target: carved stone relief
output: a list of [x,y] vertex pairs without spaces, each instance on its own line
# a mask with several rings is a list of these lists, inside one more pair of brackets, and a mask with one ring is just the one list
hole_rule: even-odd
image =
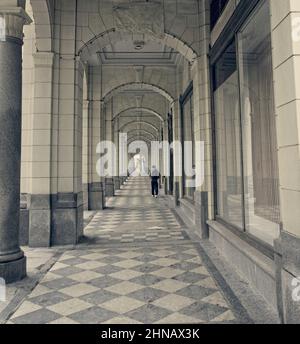
[[163,7],[162,3],[158,2],[142,2],[134,1],[136,2],[124,3],[120,3],[119,5],[115,6],[113,10],[115,22],[115,26],[118,31],[121,31],[134,34],[143,34],[152,36],[162,39],[164,36],[164,16]]

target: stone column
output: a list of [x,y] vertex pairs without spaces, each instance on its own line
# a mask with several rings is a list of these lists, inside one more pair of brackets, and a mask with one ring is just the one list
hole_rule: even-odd
[[114,143],[116,147],[116,163],[115,174],[117,174],[113,177],[114,183],[114,187],[115,191],[120,190],[121,184],[119,173],[119,131],[119,120],[117,117],[113,122],[113,127]]
[[[105,140],[110,141],[114,140],[113,139],[113,128],[112,124],[113,112],[113,100],[111,100],[106,104],[105,111]],[[108,197],[113,197],[115,194],[114,181],[113,176],[109,176],[105,177],[105,196]]]
[[173,195],[170,199],[169,207],[175,207],[179,205],[179,200],[182,196],[182,176],[180,176],[182,172],[182,153],[180,141],[181,141],[181,128],[180,111],[179,100],[177,99],[172,106],[173,106],[173,136],[175,144],[173,148],[174,154],[174,178]]
[[[165,156],[163,150],[162,152],[162,173],[161,174],[163,177],[162,181],[164,185],[164,191],[165,195],[168,195],[169,193],[169,182],[170,164],[169,157],[167,157]],[[168,134],[168,116],[165,121],[163,123],[163,140],[164,142],[168,142],[169,139]]]
[[103,120],[104,112],[103,103],[101,100],[101,73],[98,67],[89,67],[89,86],[88,84],[90,101],[89,112],[90,123],[89,132],[90,152],[89,165],[90,177],[88,190],[89,196],[89,210],[101,210],[105,208],[104,182],[103,177],[98,175],[96,168],[97,162],[100,157],[97,153],[97,146],[103,139],[104,130],[103,125]]
[[98,145],[102,139],[101,130],[102,122],[101,124],[102,109],[102,105],[100,100],[94,99],[91,102],[91,126],[90,130],[91,140],[90,138],[91,144],[91,180],[89,184],[89,210],[100,210],[104,209],[105,205],[104,189],[103,182],[103,177],[99,176],[96,170],[97,161],[99,157],[96,152]]
[[210,76],[208,53],[209,51],[210,35],[209,10],[208,12],[209,4],[207,0],[202,2],[199,9],[200,11],[199,33],[202,38],[200,53],[198,57],[193,63],[191,67],[191,74],[193,77],[193,91],[194,113],[194,133],[196,153],[196,178],[195,205],[196,209],[195,218],[195,223],[199,231],[201,238],[208,238],[208,228],[207,223],[208,219],[212,219],[214,215],[213,194],[213,171],[212,138],[211,111]]
[[19,245],[20,190],[21,137],[22,63],[23,25],[30,22],[30,19],[22,8],[12,8],[6,9],[0,8],[0,18],[5,24],[0,37],[0,131],[0,202],[0,277],[5,279],[6,283],[11,283],[22,279],[26,274],[26,259]]
[[52,128],[51,124],[54,119],[52,111],[52,92],[53,72],[54,54],[49,52],[38,52],[33,55],[34,69],[34,81],[35,87],[33,103],[34,102],[32,114],[32,126],[31,131],[32,143],[29,166],[31,171],[29,192],[27,196],[28,200],[29,217],[28,242],[30,247],[49,247],[51,244],[51,196],[52,192],[51,187],[51,167],[53,152],[50,143]]
[[89,199],[89,191],[88,193],[90,177],[89,168],[89,133],[89,101],[84,99],[83,104],[83,121],[82,144],[82,180],[83,186],[82,184],[83,192],[83,198],[84,210],[88,210],[89,204],[88,197]]

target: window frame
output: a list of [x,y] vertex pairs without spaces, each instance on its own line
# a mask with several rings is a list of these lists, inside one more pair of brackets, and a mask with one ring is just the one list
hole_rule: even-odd
[[[275,250],[273,246],[250,233],[246,230],[245,221],[245,197],[244,170],[243,139],[243,135],[240,135],[241,142],[240,151],[241,149],[242,196],[243,230],[222,218],[218,213],[218,193],[217,170],[217,156],[216,117],[214,100],[215,84],[215,76],[214,67],[226,50],[234,41],[236,48],[236,55],[239,89],[239,106],[240,128],[242,134],[242,120],[241,97],[240,76],[239,47],[238,36],[242,28],[245,27],[267,0],[245,0],[240,2],[234,14],[215,44],[211,50],[209,55],[210,65],[210,74],[211,86],[210,84],[211,98],[212,128],[213,156],[213,182],[214,208],[215,220],[227,228],[243,240],[253,247],[257,249],[262,253],[272,259],[274,259]],[[231,33],[228,35],[228,30]]]
[[[210,17],[211,27],[211,31],[212,31],[218,22],[228,4],[230,0],[211,0],[210,6],[210,10],[211,14]],[[219,7],[217,13],[214,17],[211,11],[215,9],[214,6]]]

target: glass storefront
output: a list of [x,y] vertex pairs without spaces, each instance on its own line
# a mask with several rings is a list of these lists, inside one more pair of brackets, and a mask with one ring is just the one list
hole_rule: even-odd
[[215,88],[214,95],[215,117],[216,143],[217,179],[217,203],[218,215],[228,222],[240,228],[243,228],[242,195],[241,146],[240,118],[239,105],[239,92],[238,75],[236,61],[236,53],[235,42],[233,42],[226,50],[215,66]]
[[227,222],[245,231],[272,246],[274,239],[278,237],[280,220],[277,151],[273,81],[270,17],[269,1],[264,1],[248,20],[236,35],[236,39],[223,54],[214,67],[214,98],[216,142],[216,166],[217,212],[219,216]]

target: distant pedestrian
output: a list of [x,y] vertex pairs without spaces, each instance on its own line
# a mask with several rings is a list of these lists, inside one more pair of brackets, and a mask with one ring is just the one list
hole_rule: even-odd
[[159,182],[160,176],[159,172],[156,167],[157,166],[152,166],[151,177],[151,181],[152,197],[158,198],[159,186]]

